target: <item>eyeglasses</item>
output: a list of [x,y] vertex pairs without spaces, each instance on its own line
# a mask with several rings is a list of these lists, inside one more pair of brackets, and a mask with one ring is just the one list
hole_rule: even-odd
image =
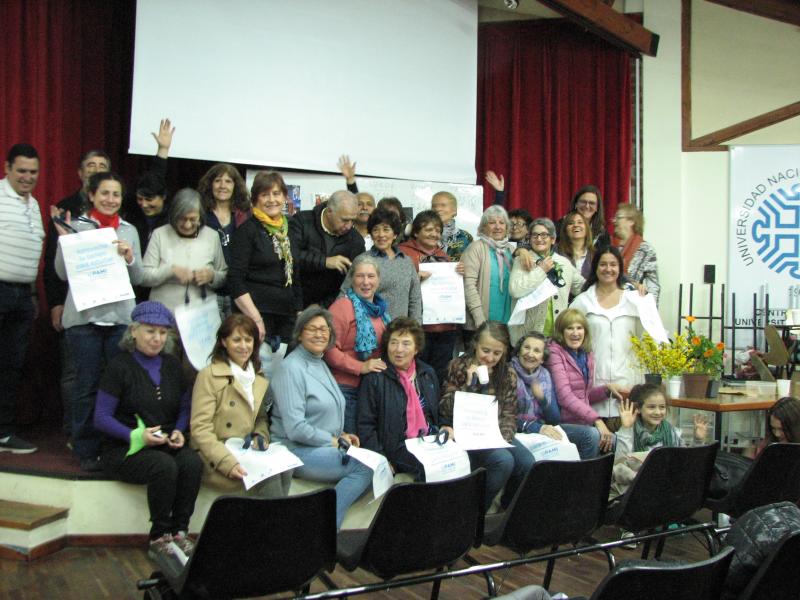
[[304,331],[309,333],[313,335],[320,334],[326,335],[330,333],[330,328],[326,326],[322,326],[318,327],[304,327]]
[[526,227],[526,223],[523,221],[516,221],[512,220],[511,223],[511,228],[515,228]]
[[529,236],[531,240],[536,239],[546,239],[551,237],[551,235],[547,232],[531,232]]
[[617,215],[613,218],[613,222],[618,222],[624,219],[631,220],[632,220],[632,218],[626,215]]
[[597,207],[597,201],[581,199],[576,202],[576,206],[589,207]]

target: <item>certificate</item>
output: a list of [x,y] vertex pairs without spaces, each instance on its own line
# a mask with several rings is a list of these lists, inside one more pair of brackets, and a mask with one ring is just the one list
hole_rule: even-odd
[[654,295],[648,294],[641,296],[638,291],[625,291],[624,296],[635,306],[644,330],[658,343],[669,343],[669,337],[661,319],[656,305]]
[[545,279],[542,283],[529,293],[516,301],[508,325],[523,325],[525,321],[525,312],[529,309],[535,307],[558,294],[557,288],[551,283],[549,279]]
[[221,322],[220,314],[216,298],[212,297],[201,300],[194,300],[189,303],[178,306],[174,311],[175,321],[181,337],[181,342],[188,358],[193,367],[198,371],[203,369],[210,361],[210,357],[216,342],[216,334]]
[[456,441],[458,446],[466,450],[474,450],[512,447],[503,438],[499,428],[498,407],[495,396],[457,391],[455,392],[453,426]]
[[381,454],[370,450],[351,445],[348,449],[347,454],[373,470],[373,491],[374,499],[377,499],[385,493],[393,484],[393,474],[389,465],[387,458]]
[[415,456],[424,467],[426,482],[444,481],[468,475],[471,471],[468,455],[465,450],[451,440],[442,445],[434,443],[435,436],[425,436],[424,441],[418,438],[406,439],[405,444],[409,452]]
[[423,307],[423,314],[422,321],[423,325],[446,323],[454,323],[461,324],[465,323],[466,313],[463,279],[455,270],[457,263],[420,263],[419,268],[420,272],[430,272],[431,276],[421,282],[421,291]]
[[245,489],[249,490],[253,486],[270,477],[285,471],[303,466],[303,462],[286,447],[279,443],[271,443],[266,451],[258,451],[251,448],[243,449],[244,440],[240,438],[230,438],[224,443],[227,448],[247,473],[243,480]]
[[113,228],[101,228],[58,237],[58,242],[61,248],[70,289],[75,306],[78,311],[135,297],[130,281],[125,259],[118,253],[115,242],[118,238]]
[[557,426],[555,428],[562,436],[561,440],[556,440],[542,434],[532,433],[517,433],[515,437],[526,449],[532,453],[536,462],[544,460],[579,461],[580,457],[576,445],[569,441],[565,432],[561,427]]

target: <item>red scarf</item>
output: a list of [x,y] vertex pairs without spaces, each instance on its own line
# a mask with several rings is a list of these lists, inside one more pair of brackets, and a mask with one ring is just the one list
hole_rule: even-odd
[[94,208],[92,208],[89,214],[89,216],[100,224],[100,228],[110,227],[116,230],[119,227],[120,219],[118,212],[110,216],[101,213]]
[[622,253],[624,269],[624,274],[627,275],[629,266],[632,259],[643,241],[642,236],[634,233],[624,244],[622,248]]

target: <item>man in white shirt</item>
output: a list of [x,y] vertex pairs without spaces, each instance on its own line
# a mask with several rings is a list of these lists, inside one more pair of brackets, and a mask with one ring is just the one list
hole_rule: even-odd
[[30,453],[36,451],[36,447],[15,435],[16,404],[34,313],[35,285],[44,236],[40,210],[37,200],[31,195],[39,177],[39,160],[37,151],[30,144],[16,144],[9,150],[5,164],[5,179],[0,180],[0,450],[15,453]]

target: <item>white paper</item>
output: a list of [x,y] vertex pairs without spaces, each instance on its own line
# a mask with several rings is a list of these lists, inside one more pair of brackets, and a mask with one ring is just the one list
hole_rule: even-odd
[[287,348],[287,343],[280,343],[278,350],[276,352],[272,352],[271,348],[266,342],[262,342],[259,349],[259,354],[261,361],[261,372],[270,381],[279,368],[285,356]]
[[443,262],[441,263],[420,263],[419,268],[420,272],[430,272],[431,276],[421,282],[421,289],[423,308],[423,316],[422,321],[423,325],[446,323],[464,324],[466,317],[466,308],[464,292],[463,277],[454,271],[458,263]]
[[288,470],[303,466],[303,462],[286,447],[279,443],[271,443],[266,451],[255,450],[251,448],[243,449],[244,440],[240,438],[229,438],[225,443],[226,448],[231,452],[238,462],[248,474],[244,478],[244,487],[248,490],[255,485],[268,478]]
[[210,355],[215,345],[217,332],[221,324],[221,318],[217,302],[215,297],[210,297],[203,300],[193,300],[188,304],[182,304],[175,309],[174,314],[181,341],[188,358],[194,368],[199,371],[210,363]]
[[76,309],[80,311],[97,306],[134,298],[134,292],[131,285],[125,259],[118,253],[117,245],[112,243],[118,239],[114,228],[99,228],[68,235],[59,236],[58,241],[62,251],[70,289]]
[[444,481],[468,475],[471,471],[469,458],[465,450],[449,439],[443,446],[433,442],[435,436],[426,436],[423,441],[417,438],[406,439],[405,444],[409,452],[417,458],[424,467],[426,482]]
[[573,461],[579,461],[580,457],[576,445],[569,441],[565,432],[559,425],[554,428],[562,435],[561,440],[555,440],[542,434],[534,433],[517,433],[515,437],[525,448],[533,454],[535,461],[550,460]]
[[503,438],[499,428],[498,406],[494,396],[481,394],[457,391],[454,400],[454,406],[453,427],[457,444],[465,450],[471,450],[512,447]]
[[525,320],[525,312],[529,309],[535,307],[553,297],[558,295],[558,290],[549,279],[545,279],[542,283],[529,293],[517,300],[507,325],[523,325]]
[[387,459],[384,455],[370,450],[351,445],[348,450],[347,454],[373,470],[373,495],[376,500],[385,493],[393,484],[393,475]]
[[657,308],[654,295],[648,294],[641,296],[638,291],[629,291],[624,292],[624,296],[635,306],[638,312],[640,320],[645,331],[658,343],[669,343],[669,337],[661,319]]

